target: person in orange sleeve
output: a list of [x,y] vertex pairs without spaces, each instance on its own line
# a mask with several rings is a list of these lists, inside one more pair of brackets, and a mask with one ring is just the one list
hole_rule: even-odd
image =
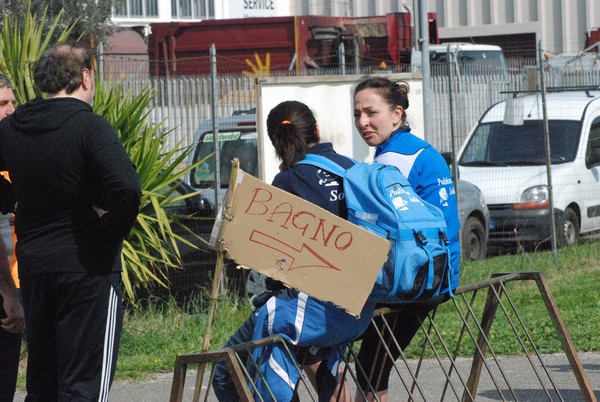
[[[0,235],[1,235],[6,247],[9,263],[9,268],[14,282],[17,289],[20,288],[18,274],[18,265],[15,248],[17,239],[13,224],[14,218],[13,212],[5,215],[0,215]],[[10,181],[10,177],[7,171],[1,171],[0,175],[9,181]]]
[[[13,401],[16,386],[22,339],[22,334],[25,324],[23,309],[20,300],[18,288],[17,264],[13,247],[16,242],[16,238],[11,223],[12,215],[8,210],[4,210],[0,216],[0,231],[2,235],[0,239],[0,402]],[[16,102],[11,83],[7,77],[0,73],[0,121],[14,112]],[[5,188],[0,189],[0,198],[5,197]],[[7,255],[13,255],[10,259],[10,270],[7,259]],[[10,184],[1,177],[0,182]]]

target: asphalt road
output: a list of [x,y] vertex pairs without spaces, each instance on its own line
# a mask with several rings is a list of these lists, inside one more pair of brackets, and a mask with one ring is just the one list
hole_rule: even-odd
[[[580,390],[576,379],[565,356],[560,354],[542,356],[543,364],[534,371],[527,357],[499,357],[500,372],[495,362],[489,362],[491,376],[484,368],[476,398],[476,402],[499,401],[560,401],[571,402],[586,401]],[[110,402],[165,402],[169,400],[172,377],[172,373],[163,373],[154,375],[142,382],[118,381],[112,387]],[[445,378],[435,361],[427,360],[422,367],[419,381],[422,386],[423,396],[415,392],[416,400],[431,401],[454,401],[458,400],[451,387],[447,388],[445,395],[441,400],[445,382]],[[580,353],[580,359],[588,379],[597,399],[600,400],[600,353]],[[391,380],[389,401],[407,401],[407,396],[399,376],[395,375]],[[190,370],[184,395],[184,401],[191,401],[194,387],[195,372]],[[470,359],[458,359],[457,364],[458,373],[464,373],[470,366]],[[300,390],[301,400],[311,401],[310,395],[304,390]],[[457,381],[459,376],[453,376],[458,395],[463,390],[462,386]],[[560,393],[560,397],[553,389],[551,384],[544,372],[549,374],[555,387]],[[537,377],[542,377],[549,391],[545,392]],[[20,391],[14,401],[23,401],[24,393]],[[212,392],[207,401],[216,401]],[[208,383],[205,379],[204,386]],[[510,383],[510,388],[505,384]],[[411,361],[411,365],[417,364]]]

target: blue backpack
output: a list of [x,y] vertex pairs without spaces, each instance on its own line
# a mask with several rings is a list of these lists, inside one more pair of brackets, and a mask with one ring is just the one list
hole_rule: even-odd
[[451,287],[452,262],[448,246],[449,242],[446,233],[446,222],[440,209],[421,199],[398,168],[394,166],[375,163],[356,162],[352,167],[345,169],[329,159],[315,154],[307,154],[305,158],[297,163],[313,165],[343,178],[343,188],[349,221],[391,241],[391,249],[369,297],[371,301],[391,303],[408,303],[426,300],[444,293],[453,295]]

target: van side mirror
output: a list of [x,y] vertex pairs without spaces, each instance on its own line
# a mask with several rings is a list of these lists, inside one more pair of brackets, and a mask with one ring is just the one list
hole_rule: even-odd
[[600,124],[595,120],[590,130],[589,138],[585,156],[586,167],[590,168],[599,164],[600,164]]
[[444,152],[443,151],[442,156],[446,162],[453,177],[456,181],[456,176],[454,170],[454,166],[455,162],[454,153],[452,152]]
[[442,155],[448,165],[451,167],[451,166],[453,163],[453,153],[451,152],[443,152]]
[[198,202],[198,209],[197,216],[202,217],[214,217],[215,215],[215,210],[213,206],[210,201],[203,197],[199,197]]
[[599,164],[600,164],[600,146],[596,147],[589,147],[586,153],[586,167],[590,168]]

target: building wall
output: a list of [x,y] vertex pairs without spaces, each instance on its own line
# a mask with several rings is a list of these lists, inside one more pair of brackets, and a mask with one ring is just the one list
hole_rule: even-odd
[[[600,3],[596,0],[429,0],[430,11],[437,11],[440,37],[446,40],[457,38],[473,37],[478,38],[519,34],[535,34],[536,41],[541,45],[542,49],[554,53],[576,53],[585,48],[586,35],[590,30],[600,27]],[[518,42],[513,45],[518,46]]]
[[[126,17],[114,15],[111,20],[116,26],[140,26],[155,22],[188,21],[198,21],[204,19],[221,19],[255,17],[289,16],[291,7],[289,3],[295,0],[217,0],[213,1],[201,0],[190,0],[189,6],[195,10],[193,17],[188,17],[178,18],[172,7],[172,0],[151,0],[156,2],[158,10],[158,15],[149,17],[147,16],[136,16]],[[133,2],[138,0],[123,0],[126,2]],[[204,15],[201,10],[208,10]],[[210,4],[214,5],[210,11]]]
[[[586,36],[593,29],[600,28],[600,1],[596,0],[427,0],[428,11],[437,13],[440,38],[442,42],[461,40],[483,43],[494,43],[501,44],[509,55],[530,57],[535,54],[539,44],[544,50],[554,53],[576,53],[585,48]],[[417,16],[419,0],[400,0],[394,1],[364,0],[214,0],[214,18],[219,19],[227,18],[299,15],[353,16],[358,17],[381,15],[392,12],[411,12]],[[146,22],[171,21],[171,0],[158,0],[159,18]],[[145,24],[143,20],[121,19],[113,19],[114,24],[128,26]]]
[[[465,40],[483,43],[502,43],[510,55],[535,54],[539,41],[543,50],[553,53],[576,53],[585,48],[586,34],[591,30],[600,27],[600,1],[596,0],[427,0],[428,11],[437,13],[440,39],[444,42],[452,40]],[[295,15],[308,14],[364,16],[381,15],[389,12],[417,10],[419,0],[382,1],[378,0],[290,0],[290,14]],[[525,40],[519,40],[519,34],[526,34]]]

